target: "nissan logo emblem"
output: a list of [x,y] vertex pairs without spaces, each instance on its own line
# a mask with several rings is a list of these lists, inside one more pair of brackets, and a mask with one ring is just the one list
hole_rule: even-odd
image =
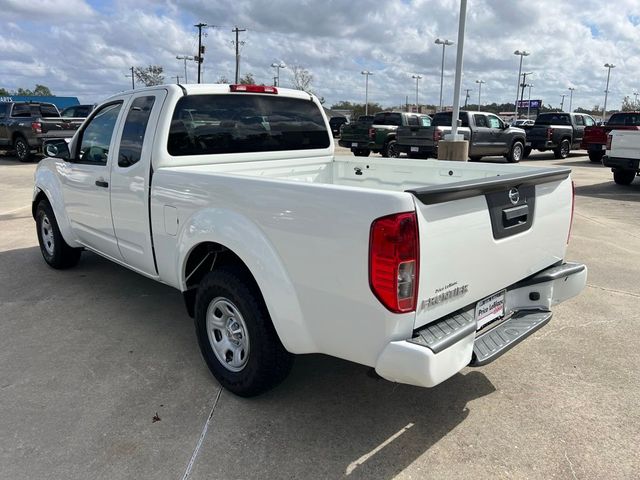
[[520,195],[518,189],[514,187],[515,188],[510,189],[508,193],[509,199],[513,205],[515,205],[519,202],[520,198]]

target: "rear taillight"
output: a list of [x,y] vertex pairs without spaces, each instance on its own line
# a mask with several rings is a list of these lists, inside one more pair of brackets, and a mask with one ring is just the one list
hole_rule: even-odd
[[612,140],[612,135],[610,134],[607,135],[606,146],[606,150],[611,150]]
[[41,122],[32,122],[31,127],[33,132],[36,133],[42,133],[42,126]]
[[435,129],[433,132],[433,141],[436,142],[437,142],[442,139],[442,131]]
[[551,141],[553,134],[553,128],[547,128],[547,140]]
[[248,85],[238,84],[236,85],[230,85],[230,91],[233,92],[261,93],[277,94],[278,92],[277,88],[272,86],[258,85]]
[[567,244],[569,244],[569,242],[571,234],[572,225],[573,221],[575,204],[575,185],[572,179],[572,194],[571,213],[570,220],[569,231],[567,239]]
[[376,219],[372,224],[370,234],[369,265],[369,280],[372,291],[385,307],[391,311],[397,313],[415,311],[417,302],[419,257],[419,244],[416,212],[407,212],[387,216]]
[[376,132],[375,128],[369,128],[368,133],[368,135],[371,140],[375,140]]

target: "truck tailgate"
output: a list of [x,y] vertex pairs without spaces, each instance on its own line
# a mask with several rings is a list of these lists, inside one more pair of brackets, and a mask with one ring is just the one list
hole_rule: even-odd
[[414,195],[417,208],[420,243],[419,286],[415,328],[419,327],[462,308],[468,307],[493,294],[562,260],[566,249],[572,213],[572,187],[569,168],[541,168],[534,173],[517,173],[460,182],[416,188],[408,191]]

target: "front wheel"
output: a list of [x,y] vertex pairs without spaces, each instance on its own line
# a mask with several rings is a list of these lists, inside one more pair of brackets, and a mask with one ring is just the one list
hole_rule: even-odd
[[613,173],[613,177],[616,184],[623,185],[630,185],[636,177],[636,172],[633,170],[615,170]]
[[513,144],[509,153],[506,157],[507,161],[511,163],[518,163],[522,159],[524,150],[524,146],[522,142],[516,140]]
[[394,140],[390,140],[386,145],[382,153],[382,157],[397,158],[400,156],[400,152],[396,141]]
[[554,157],[557,159],[563,159],[567,158],[570,152],[570,143],[568,139],[563,139],[557,149],[553,149]]
[[590,161],[595,163],[599,163],[601,162],[604,155],[604,151],[600,150],[589,150],[588,154]]
[[41,200],[37,207],[35,216],[38,240],[42,255],[47,264],[56,269],[66,269],[74,266],[78,263],[83,249],[70,247],[63,238],[61,233],[51,206],[47,200]]
[[243,269],[233,266],[223,266],[205,275],[197,291],[195,310],[195,324],[198,341],[202,354],[211,372],[223,387],[239,396],[248,397],[260,394],[279,384],[288,374],[292,365],[293,357],[284,347],[280,341],[258,288],[250,275]]

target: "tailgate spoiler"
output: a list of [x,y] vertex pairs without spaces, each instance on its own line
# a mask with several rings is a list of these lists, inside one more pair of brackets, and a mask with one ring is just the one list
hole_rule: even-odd
[[571,174],[571,168],[542,168],[536,172],[508,174],[469,180],[441,185],[434,185],[405,190],[418,198],[423,204],[428,205],[473,197],[510,189],[514,187],[530,186],[545,183],[564,180]]

